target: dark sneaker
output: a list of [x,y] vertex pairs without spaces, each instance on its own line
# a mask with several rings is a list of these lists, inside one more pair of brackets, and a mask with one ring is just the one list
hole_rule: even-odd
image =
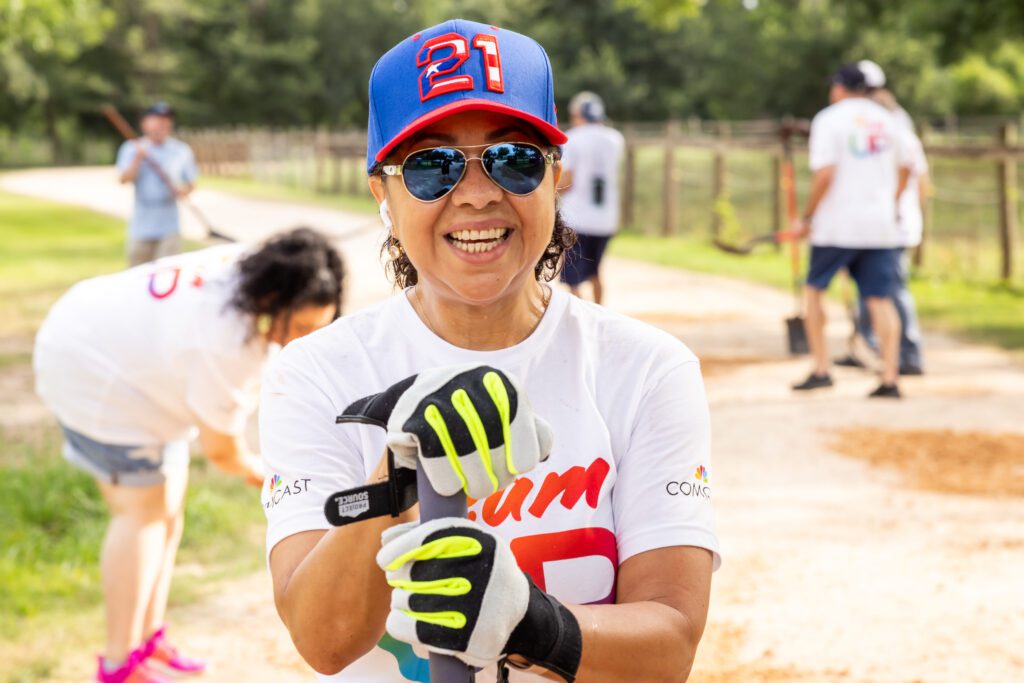
[[806,391],[834,386],[831,376],[827,374],[821,375],[812,373],[801,383],[793,385],[792,388],[795,391]]
[[897,399],[901,398],[901,394],[897,385],[895,384],[881,384],[867,396],[870,398],[893,398]]
[[867,367],[865,363],[852,354],[849,354],[845,356],[834,360],[833,362],[836,366],[852,368],[864,369]]
[[922,367],[918,366],[901,366],[899,369],[899,374],[902,376],[920,376],[924,375],[924,371]]

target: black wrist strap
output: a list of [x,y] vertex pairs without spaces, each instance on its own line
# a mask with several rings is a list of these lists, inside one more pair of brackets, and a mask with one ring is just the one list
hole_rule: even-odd
[[[385,515],[396,517],[410,508],[418,502],[416,471],[408,468],[395,468],[393,452],[388,448],[387,456],[388,480],[378,483],[370,484],[334,493],[328,497],[324,507],[325,516],[332,526],[341,526]],[[342,415],[335,420],[338,424],[355,422],[380,426],[380,422],[361,416]]]
[[527,576],[530,586],[530,599],[526,615],[511,635],[505,649],[505,655],[499,662],[499,681],[508,681],[508,666],[513,666],[508,660],[508,655],[517,655],[536,665],[560,676],[568,683],[573,683],[580,664],[582,653],[582,634],[576,617],[555,598],[542,591]]

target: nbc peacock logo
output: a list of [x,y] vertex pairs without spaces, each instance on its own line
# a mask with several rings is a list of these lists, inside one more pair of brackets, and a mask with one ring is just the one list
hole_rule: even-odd
[[307,478],[293,480],[288,482],[284,482],[279,474],[274,473],[268,480],[268,491],[264,503],[265,508],[270,509],[277,506],[285,497],[294,495],[303,494],[308,492],[311,479]]
[[705,499],[710,499],[709,470],[703,465],[698,465],[695,469],[690,477],[680,481],[671,481],[667,483],[665,489],[667,494],[674,497],[678,496],[691,497]]

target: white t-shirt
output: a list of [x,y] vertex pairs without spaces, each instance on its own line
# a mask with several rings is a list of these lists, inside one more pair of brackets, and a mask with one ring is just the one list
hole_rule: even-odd
[[[715,567],[720,563],[711,502],[709,415],[698,360],[686,346],[667,333],[555,290],[546,314],[530,337],[512,348],[487,352],[460,349],[435,336],[418,317],[403,293],[289,345],[270,367],[260,406],[261,445],[269,476],[261,495],[268,519],[267,553],[283,538],[303,531],[329,528],[324,516],[324,502],[331,493],[365,484],[385,450],[384,429],[360,425],[335,425],[335,419],[350,403],[427,368],[467,363],[486,363],[512,373],[520,379],[537,414],[550,422],[556,434],[551,458],[504,490],[470,505],[470,516],[509,541],[519,563],[541,588],[568,603],[612,603],[618,566],[629,557],[648,550],[672,546],[699,546],[715,552]],[[319,681],[374,682],[426,681],[426,661],[416,657],[410,647],[385,635],[377,648],[340,673]],[[535,680],[533,676],[512,672],[513,680]],[[494,680],[493,670],[477,680]]]
[[910,151],[911,169],[907,185],[899,200],[899,218],[898,227],[902,246],[909,248],[916,247],[921,243],[923,231],[923,215],[921,205],[919,179],[921,175],[928,173],[929,167],[920,138],[916,135],[908,118],[907,123],[912,127],[904,129],[904,133],[907,137]]
[[813,215],[811,241],[812,245],[854,248],[888,248],[901,246],[901,238],[896,223],[896,192],[898,185],[898,167],[910,165],[909,142],[894,116],[879,104],[862,97],[852,97],[840,101],[819,112],[812,121],[809,145],[809,165],[813,172],[829,166],[835,166],[832,182]]
[[93,278],[77,283],[52,307],[37,335],[34,357],[37,392],[63,425],[101,442],[122,445],[162,444],[192,437],[198,421],[224,433],[241,434],[247,415],[255,411],[260,375],[268,353],[266,344],[252,334],[251,322],[228,305],[238,275],[235,266],[245,248],[235,245],[225,245],[162,259],[117,273]]
[[619,168],[625,144],[622,134],[614,128],[600,124],[593,123],[574,127],[567,132],[568,140],[563,149],[562,165],[564,169],[571,171],[573,175],[571,187],[562,192],[560,206],[563,217],[568,225],[581,234],[607,236],[614,234],[619,226]]

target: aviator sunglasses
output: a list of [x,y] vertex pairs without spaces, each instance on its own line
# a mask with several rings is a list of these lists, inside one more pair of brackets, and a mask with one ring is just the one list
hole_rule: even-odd
[[[452,191],[464,176],[469,160],[479,160],[491,181],[508,193],[519,196],[528,195],[537,189],[545,176],[547,166],[554,163],[556,158],[554,152],[546,153],[534,144],[522,142],[503,142],[495,144],[454,147],[436,147],[418,150],[410,153],[401,164],[382,165],[381,172],[388,176],[401,176],[408,193],[421,202],[433,202],[442,198]],[[479,157],[468,157],[461,149],[474,149],[485,148]]]

